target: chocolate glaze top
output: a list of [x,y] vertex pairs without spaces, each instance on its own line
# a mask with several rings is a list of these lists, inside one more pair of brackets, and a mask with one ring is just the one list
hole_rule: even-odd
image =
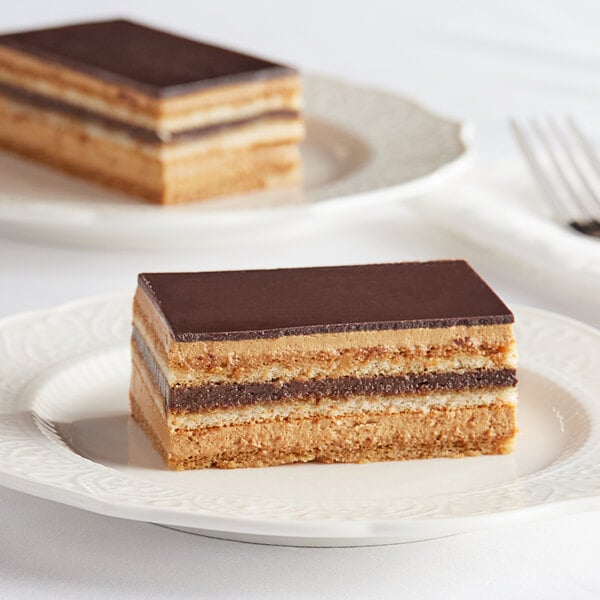
[[194,91],[206,87],[270,78],[295,73],[294,69],[259,58],[174,35],[125,20],[115,20],[80,24],[9,34],[0,36],[0,45],[9,46],[47,61],[56,62],[103,80],[136,88],[146,94],[159,97],[169,97]]
[[139,275],[139,283],[162,314],[176,341],[186,342],[208,340],[220,341],[367,330],[433,328],[511,323],[514,319],[510,310],[464,260],[310,268],[188,273],[148,273]]

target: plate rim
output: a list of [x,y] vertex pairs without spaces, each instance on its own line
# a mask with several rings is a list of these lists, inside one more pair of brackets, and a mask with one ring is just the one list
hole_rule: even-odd
[[[339,542],[357,538],[361,545],[377,539],[399,541],[418,535],[417,539],[422,539],[527,520],[537,517],[549,516],[600,507],[600,486],[590,492],[571,498],[546,501],[514,509],[463,516],[450,516],[427,518],[404,517],[392,520],[378,520],[371,517],[350,520],[325,518],[302,520],[277,520],[266,518],[238,516],[234,518],[210,513],[194,513],[192,525],[190,513],[150,506],[133,506],[97,497],[75,490],[65,490],[47,483],[32,480],[28,473],[9,473],[0,459],[0,485],[42,498],[109,516],[125,518],[138,521],[150,521],[178,527],[192,527],[224,538],[227,534],[260,538],[291,541],[335,539]],[[131,299],[131,294],[105,294],[78,299],[55,307],[11,315],[0,320],[0,342],[7,326],[30,320],[43,320],[60,313],[64,314],[102,304],[122,306]],[[514,304],[512,308],[519,315],[537,315],[559,321],[576,331],[584,331],[593,338],[593,342],[600,350],[600,330],[570,317],[542,309]],[[63,449],[78,460],[93,464],[95,468],[111,472],[116,470],[79,455],[71,450]],[[28,411],[28,418],[35,429],[35,435],[52,442],[33,422],[33,411]],[[112,344],[95,347],[94,352],[118,347],[124,340],[114,340]],[[42,372],[36,372],[33,383],[43,374],[49,375],[57,364]],[[0,426],[5,417],[14,414],[1,411]],[[4,403],[4,391],[0,390],[0,402]],[[0,446],[6,442],[0,433]],[[589,435],[600,436],[597,429]],[[19,388],[19,395],[23,395],[23,389]]]

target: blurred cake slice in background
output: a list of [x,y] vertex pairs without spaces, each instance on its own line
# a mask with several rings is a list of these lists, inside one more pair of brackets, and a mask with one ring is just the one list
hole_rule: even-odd
[[301,91],[299,75],[294,69],[265,60],[188,39],[123,20],[113,20],[11,34],[0,36],[0,147],[157,203],[171,204],[260,189],[294,185],[300,181],[299,143],[305,134],[301,114]]

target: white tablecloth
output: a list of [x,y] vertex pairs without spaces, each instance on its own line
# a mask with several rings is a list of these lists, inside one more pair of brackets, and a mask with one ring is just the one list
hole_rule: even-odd
[[[150,525],[102,517],[0,488],[0,597],[73,598],[281,598],[594,598],[600,596],[600,512],[584,513],[521,526],[399,546],[347,549],[305,549],[246,545],[191,536]],[[508,116],[571,112],[600,134],[600,46],[597,29],[600,7],[583,1],[455,2],[424,0],[417,2],[280,1],[158,2],[128,1],[126,14],[149,23],[277,58],[314,71],[322,71],[412,95],[440,112],[466,118],[475,124],[477,160],[483,163],[516,154],[505,124]],[[289,266],[452,257],[466,257],[508,302],[544,307],[600,327],[600,297],[560,285],[564,273],[547,274],[484,250],[432,226],[405,204],[328,216],[330,224],[292,244],[265,241],[182,252],[148,253],[76,249],[0,239],[0,316],[54,305],[89,294],[132,290],[139,271]],[[113,0],[51,3],[22,0],[3,5],[0,27],[7,30],[123,14],[123,3]]]

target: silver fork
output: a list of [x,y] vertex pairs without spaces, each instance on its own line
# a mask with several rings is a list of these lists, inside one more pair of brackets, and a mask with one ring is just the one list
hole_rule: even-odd
[[572,118],[567,118],[565,122],[560,124],[552,117],[542,120],[530,119],[527,124],[519,124],[514,119],[509,122],[518,145],[544,195],[550,203],[557,217],[579,232],[591,236],[600,238],[600,163],[592,144]]

